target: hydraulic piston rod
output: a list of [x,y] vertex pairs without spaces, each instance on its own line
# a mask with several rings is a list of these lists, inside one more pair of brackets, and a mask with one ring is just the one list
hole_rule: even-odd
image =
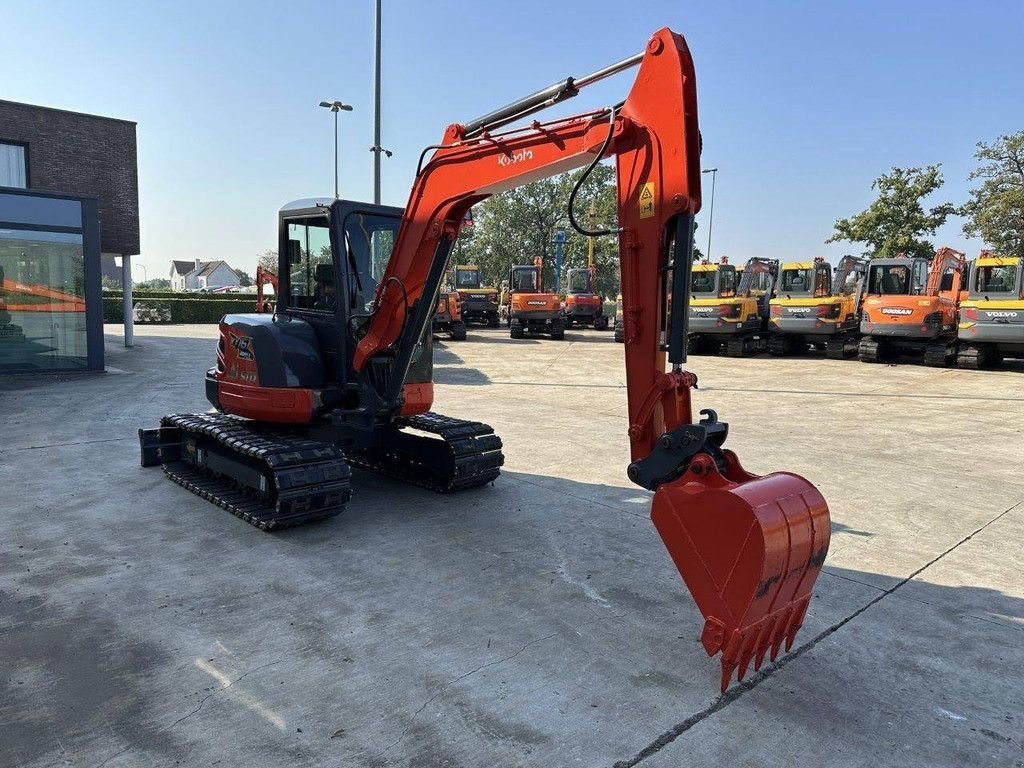
[[573,97],[583,88],[629,68],[639,65],[644,55],[642,52],[579,78],[569,77],[534,93],[516,100],[483,116],[464,123],[465,137],[470,138],[486,130],[494,129]]

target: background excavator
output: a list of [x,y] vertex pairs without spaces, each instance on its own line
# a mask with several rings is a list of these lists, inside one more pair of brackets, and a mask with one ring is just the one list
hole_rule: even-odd
[[560,340],[564,338],[565,321],[562,315],[561,304],[558,294],[543,289],[543,262],[541,257],[535,257],[533,265],[515,265],[510,268],[508,295],[507,296],[510,338],[523,339],[528,334],[547,334],[553,339]]
[[999,364],[1004,357],[1024,358],[1024,258],[996,256],[989,251],[982,251],[971,266],[967,298],[960,303],[957,361],[958,367],[976,369]]
[[596,292],[596,265],[585,268],[568,269],[566,298],[562,309],[565,328],[571,328],[573,324],[592,327],[596,330],[607,330],[609,326],[609,319],[604,313],[604,298]]
[[763,351],[766,345],[769,305],[778,272],[778,261],[757,257],[750,258],[743,267],[741,276],[724,258],[712,271],[698,267],[712,267],[709,263],[694,268],[692,286],[694,297],[689,308],[690,334],[689,348],[693,353],[718,352],[723,343],[728,357],[742,357]]
[[461,297],[462,319],[466,324],[477,322],[492,327],[499,327],[499,297],[497,288],[484,285],[479,266],[473,265],[456,265],[453,270],[452,284]]
[[431,327],[433,335],[447,334],[450,339],[459,341],[467,339],[467,327],[462,318],[462,299],[459,292],[451,291],[441,291],[438,296],[437,304],[431,323]]
[[872,260],[869,269],[861,323],[862,338],[858,350],[859,359],[864,362],[887,362],[902,354],[923,354],[925,365],[944,366],[955,361],[958,308],[966,267],[965,255],[948,247],[941,247],[931,260],[919,257]]
[[847,255],[840,260],[833,278],[832,266],[820,256],[809,262],[788,262],[782,264],[779,285],[775,296],[770,301],[770,334],[768,342],[769,355],[778,356],[805,352],[811,346],[824,350],[830,359],[840,359],[856,356],[859,336],[860,312],[865,277],[869,261],[864,258]]
[[[794,643],[828,548],[830,525],[826,502],[810,482],[786,471],[759,477],[744,471],[734,453],[723,447],[729,429],[710,409],[694,422],[690,397],[697,377],[684,369],[694,218],[701,204],[696,89],[692,60],[682,37],[664,28],[651,37],[643,52],[582,78],[568,78],[475,120],[450,126],[429,155],[424,155],[405,209],[341,200],[300,200],[279,212],[280,298],[276,314],[228,315],[221,322],[216,365],[206,375],[207,396],[217,413],[166,416],[157,429],[139,431],[143,465],[162,464],[169,478],[267,529],[336,514],[351,495],[349,464],[444,492],[477,486],[495,479],[502,461],[501,442],[487,426],[430,413],[433,397],[429,325],[446,264],[467,209],[489,196],[532,180],[586,166],[580,185],[605,157],[615,157],[624,323],[631,481],[653,492],[651,518],[705,619],[701,642],[710,656],[722,652],[721,688]],[[499,130],[503,126],[573,96],[589,84],[639,64],[639,73],[625,101],[574,116]],[[579,227],[570,206],[568,220],[583,235],[591,234]]]
[[[277,276],[272,272],[266,269],[262,265],[258,265],[255,276],[256,300],[256,312],[261,313],[273,313],[275,309],[277,300],[279,287]],[[272,296],[268,297],[266,293],[266,287],[270,287],[274,290]]]

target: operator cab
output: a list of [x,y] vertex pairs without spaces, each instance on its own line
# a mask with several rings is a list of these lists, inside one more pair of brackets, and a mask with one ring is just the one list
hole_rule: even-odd
[[706,298],[727,298],[736,296],[738,278],[736,265],[722,264],[710,269],[702,269],[698,266],[693,268],[691,275],[691,294],[695,299]]
[[[276,318],[284,333],[289,319],[302,320],[313,328],[327,379],[343,387],[357,379],[351,366],[354,349],[372,309],[379,282],[385,273],[401,222],[403,208],[327,198],[314,198],[295,201],[283,207],[279,214],[279,293]],[[413,358],[430,357],[417,348]],[[430,342],[427,334],[418,343],[418,347]],[[430,296],[431,307],[437,298]]]
[[514,266],[511,268],[509,285],[511,293],[541,293],[540,280],[540,271],[538,267],[534,266]]
[[831,292],[832,276],[831,265],[819,258],[811,263],[794,263],[785,265],[782,270],[779,293],[791,297],[817,298],[830,296]]
[[575,268],[568,271],[568,293],[573,295],[594,294],[592,283],[590,270],[585,268]]
[[982,256],[972,266],[969,288],[970,298],[992,298],[1013,300],[1024,298],[1024,275],[1021,271],[1021,260]]

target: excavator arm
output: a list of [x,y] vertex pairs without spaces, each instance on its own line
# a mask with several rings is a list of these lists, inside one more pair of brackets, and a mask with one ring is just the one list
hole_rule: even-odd
[[957,295],[965,283],[966,254],[944,246],[937,250],[930,264],[926,294],[930,296],[937,296],[942,288],[943,276],[951,270],[953,274],[952,286],[948,289],[953,296]]
[[[372,311],[352,360],[357,371],[376,363],[390,369],[384,400],[398,402],[414,344],[429,318],[450,249],[471,206],[499,192],[615,157],[618,194],[618,216],[628,401],[629,479],[654,492],[651,517],[706,620],[702,641],[709,655],[722,651],[722,691],[737,668],[741,679],[752,660],[758,668],[769,650],[773,659],[784,641],[788,649],[802,620],[829,541],[829,516],[824,500],[811,483],[787,472],[758,477],[745,472],[732,452],[722,447],[728,429],[710,410],[695,424],[690,403],[696,375],[684,370],[694,217],[701,205],[696,89],[693,62],[683,37],[666,28],[653,35],[642,53],[583,78],[568,79],[468,123],[449,125],[440,144],[425,151]],[[588,84],[639,63],[639,73],[626,99],[616,106],[500,132],[496,129],[573,96]]]

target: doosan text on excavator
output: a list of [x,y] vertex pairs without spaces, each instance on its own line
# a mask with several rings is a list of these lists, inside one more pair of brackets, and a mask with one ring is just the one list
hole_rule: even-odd
[[[275,313],[224,316],[214,366],[206,375],[206,394],[216,413],[166,415],[158,428],[140,430],[143,466],[162,464],[170,479],[268,531],[338,514],[351,497],[351,465],[443,493],[476,488],[496,480],[503,462],[502,443],[488,425],[433,413],[431,320],[450,253],[469,208],[494,194],[551,175],[585,167],[580,185],[602,159],[615,158],[623,331],[628,399],[629,480],[653,493],[651,517],[704,618],[701,641],[709,655],[721,652],[721,690],[795,641],[829,545],[830,523],[825,499],[807,479],[784,471],[758,477],[744,470],[734,452],[722,447],[729,429],[710,409],[693,418],[690,396],[698,377],[685,369],[694,218],[701,206],[700,147],[694,65],[683,37],[666,28],[654,34],[640,53],[581,78],[568,78],[471,121],[449,125],[438,144],[424,152],[405,209],[344,200],[309,199],[287,205],[279,212],[279,289]],[[638,66],[639,70],[625,101],[565,118],[511,125],[615,73]],[[567,213],[571,225],[583,234],[571,206]]]

